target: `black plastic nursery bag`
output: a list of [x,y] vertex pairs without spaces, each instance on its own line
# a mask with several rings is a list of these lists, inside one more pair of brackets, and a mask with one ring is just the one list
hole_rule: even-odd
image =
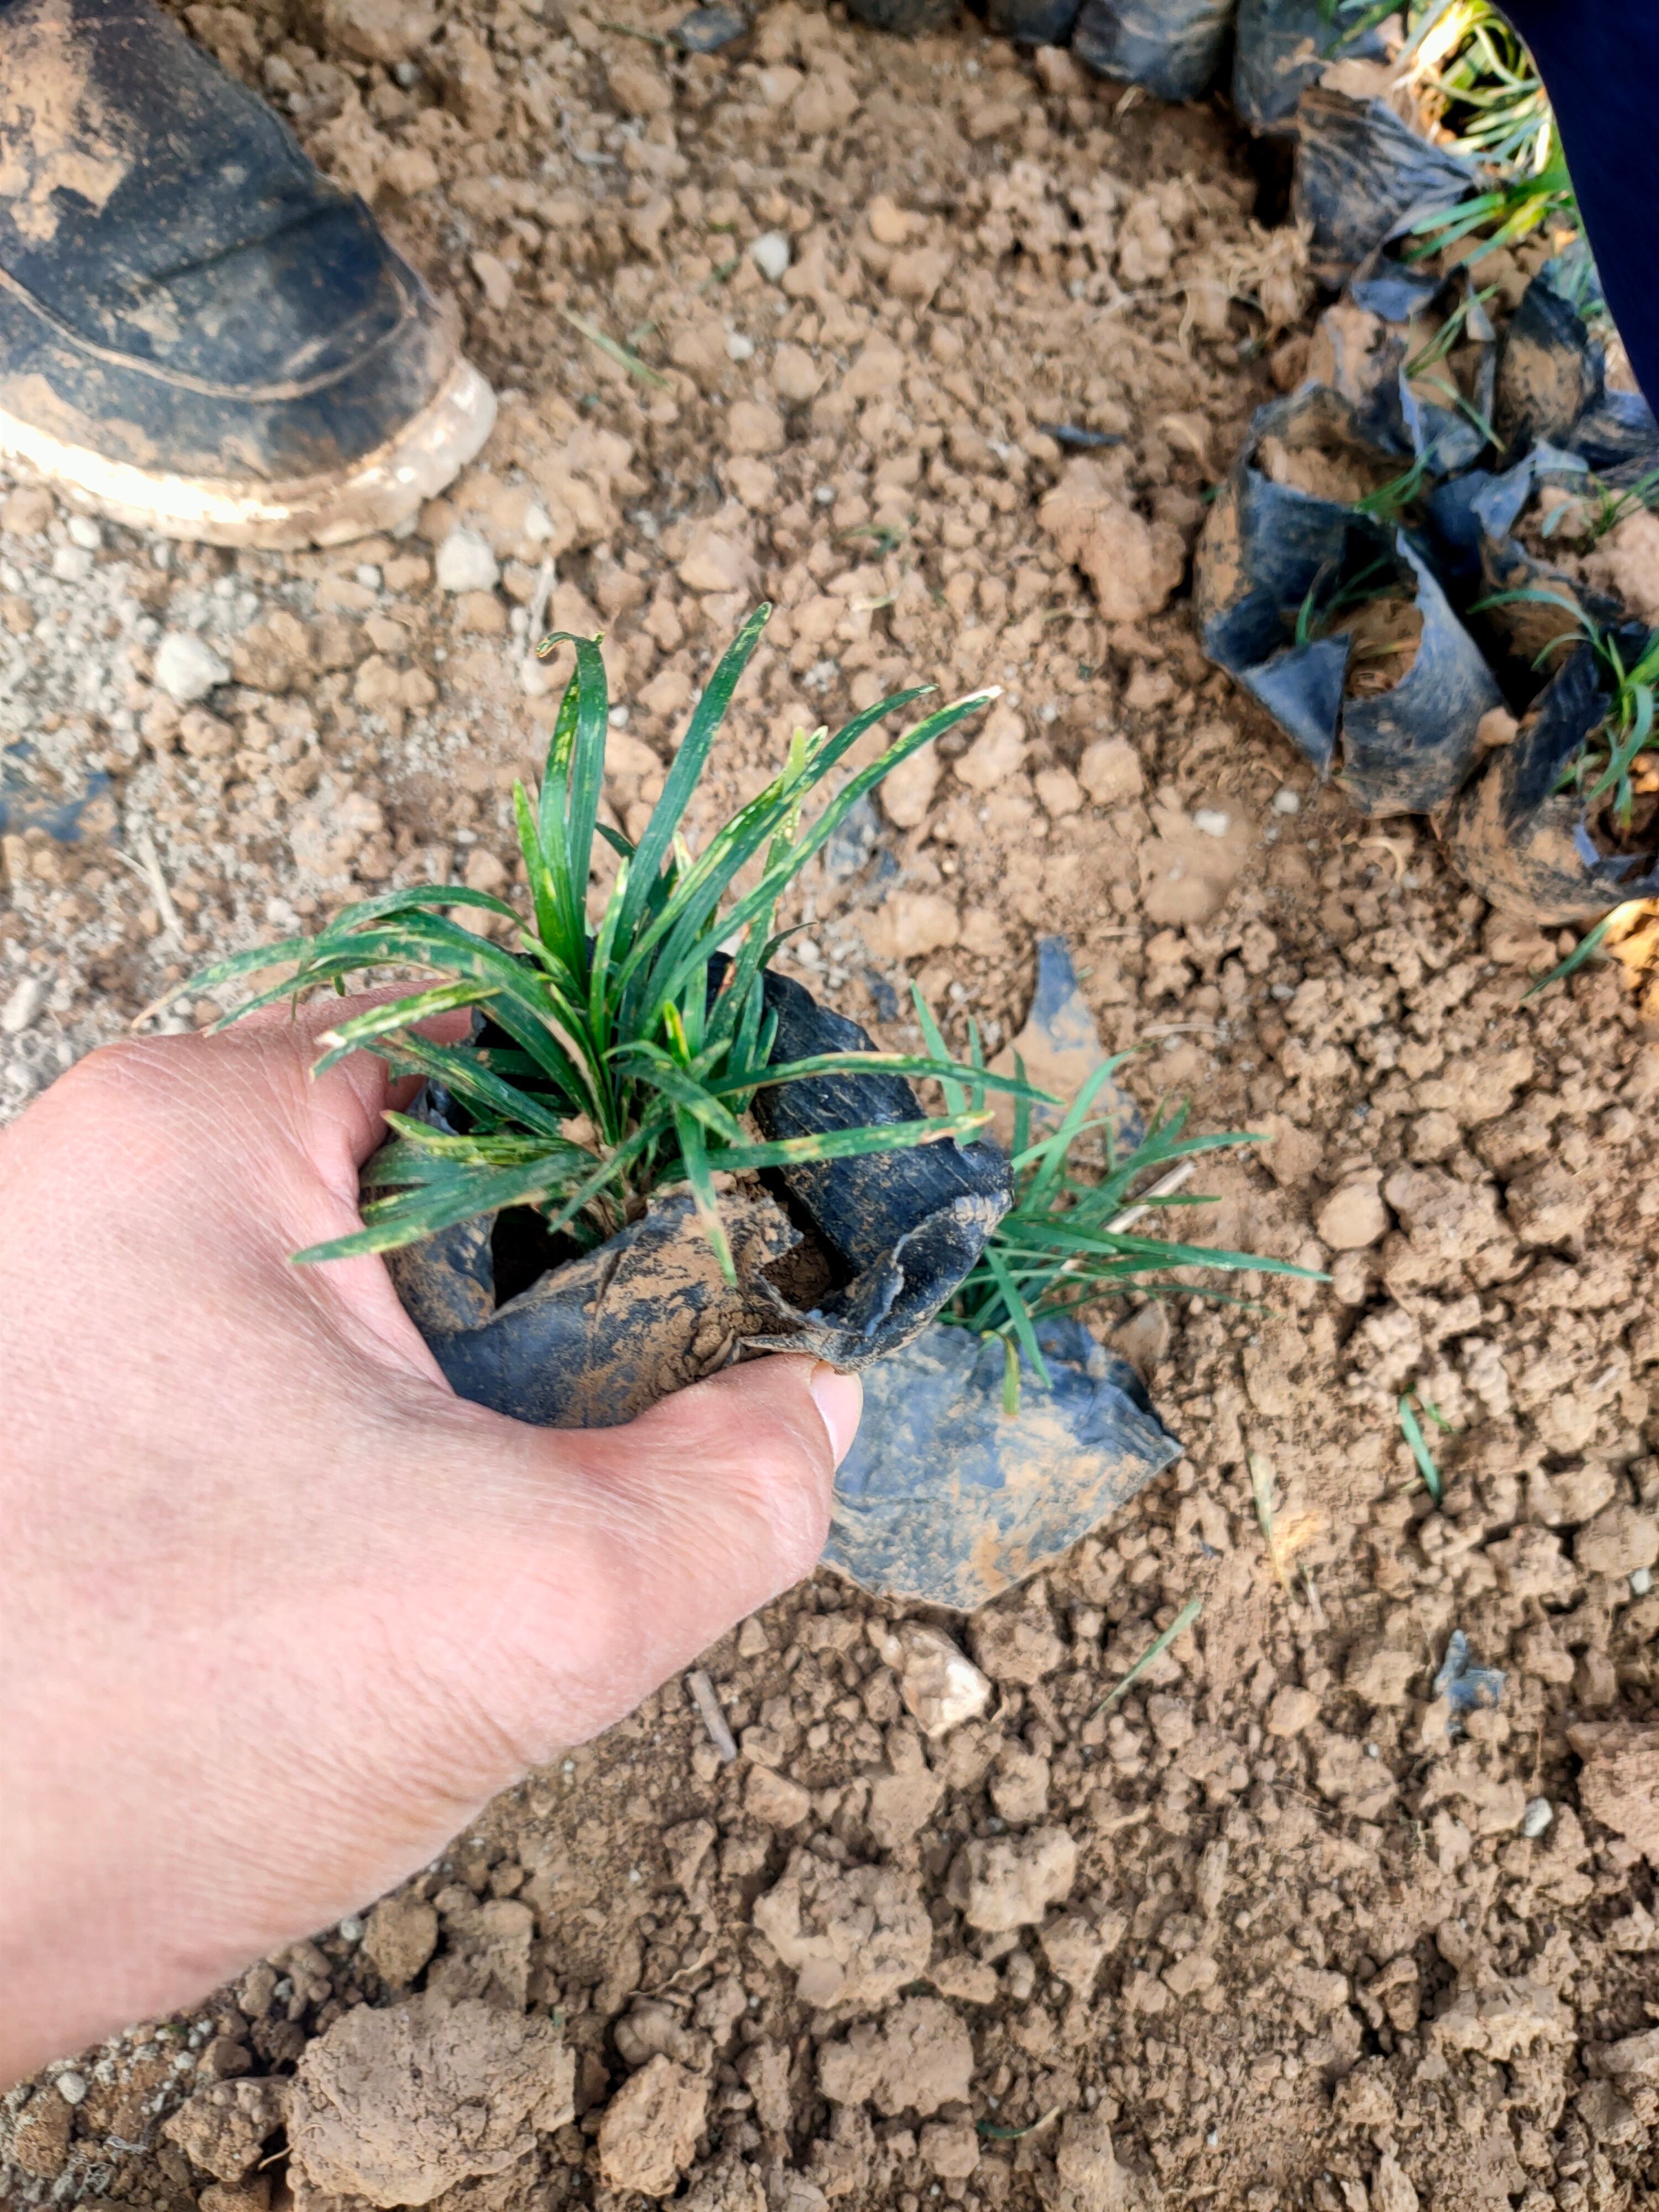
[[[799,1350],[848,1370],[866,1368],[915,1337],[961,1282],[1012,1200],[1008,1163],[995,1146],[943,1140],[909,1151],[796,1167],[766,1178],[769,1194],[721,1200],[738,1283],[726,1285],[688,1194],[668,1193],[605,1246],[552,1269],[497,1306],[495,1218],[473,1220],[389,1257],[399,1294],[458,1394],[540,1426],[601,1427],[628,1421],[661,1398],[730,1363],[741,1348]],[[807,1132],[916,1119],[923,1110],[907,1081],[881,1074],[815,1078],[757,1094],[754,1118],[769,1141]],[[778,1018],[775,1061],[875,1048],[865,1030],[818,1004],[796,982],[769,972],[765,1001]],[[805,1310],[791,1293],[811,1286]]]
[[1218,76],[1224,59],[1237,0],[1085,0],[1073,32],[1073,45],[1079,58],[1103,74],[1142,85],[1164,100],[1179,101],[1199,98]]
[[[1425,556],[1407,535],[1350,506],[1272,480],[1254,464],[1264,440],[1348,442],[1354,452],[1367,451],[1344,401],[1317,387],[1262,410],[1207,521],[1197,553],[1194,599],[1206,651],[1260,701],[1322,775],[1334,775],[1362,812],[1379,816],[1433,810],[1456,793],[1479,750],[1479,724],[1502,696],[1474,642],[1457,619]],[[1297,636],[1309,605],[1369,576],[1401,602],[1415,602],[1421,635],[1399,681],[1374,696],[1348,696],[1352,639],[1345,633]]]

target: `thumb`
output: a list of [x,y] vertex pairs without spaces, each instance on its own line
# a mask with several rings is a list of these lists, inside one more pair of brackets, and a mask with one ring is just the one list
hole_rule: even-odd
[[799,1356],[773,1356],[738,1366],[659,1404],[616,1436],[621,1465],[609,1477],[613,1495],[628,1494],[635,1508],[659,1516],[678,1553],[695,1544],[726,1575],[742,1575],[747,1603],[733,1585],[734,1620],[812,1571],[826,1538],[833,1474],[853,1443],[862,1407],[860,1378]]
[[[858,1378],[801,1356],[775,1355],[738,1367],[670,1397],[626,1426],[604,1431],[516,1431],[537,1439],[543,1540],[526,1545],[529,1529],[496,1522],[514,1563],[495,1583],[492,1643],[510,1642],[521,1662],[495,1677],[525,1701],[507,1727],[532,1763],[617,1720],[742,1619],[813,1571],[827,1535],[834,1472],[855,1435],[863,1394]],[[502,1602],[510,1581],[520,1601]]]

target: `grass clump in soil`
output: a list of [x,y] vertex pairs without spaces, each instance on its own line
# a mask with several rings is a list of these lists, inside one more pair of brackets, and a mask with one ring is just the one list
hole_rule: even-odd
[[[738,682],[771,610],[751,615],[711,675],[637,845],[599,820],[610,702],[599,641],[556,633],[537,648],[544,658],[568,643],[576,664],[557,712],[538,795],[516,785],[514,802],[532,909],[527,918],[492,894],[453,884],[396,890],[344,908],[324,930],[222,961],[186,988],[212,994],[257,969],[291,962],[293,972],[225,1018],[385,969],[421,972],[409,994],[354,1016],[325,1035],[316,1073],[362,1048],[447,1095],[448,1127],[388,1112],[393,1138],[368,1165],[361,1231],[295,1255],[308,1262],[396,1249],[476,1216],[508,1207],[536,1208],[554,1236],[588,1250],[643,1213],[649,1194],[667,1183],[685,1183],[727,1279],[735,1279],[714,1178],[977,1137],[988,1121],[984,1090],[1025,1091],[1023,1082],[957,1067],[948,1059],[842,1052],[770,1066],[777,1020],[764,1006],[763,971],[788,934],[775,928],[780,899],[855,805],[900,763],[990,701],[984,690],[936,710],[847,780],[809,825],[805,804],[880,720],[925,696],[927,686],[882,700],[836,732],[796,732],[782,771],[693,854],[683,834],[685,815]],[[744,1115],[761,1088],[841,1072],[975,1079],[975,1102],[928,1117],[761,1141]],[[419,1023],[459,1009],[478,1015],[472,1042],[439,1045],[419,1034]],[[597,838],[616,851],[616,875],[597,922],[589,920],[588,886]],[[498,945],[451,917],[453,908],[474,909],[506,939]]]
[[[1181,1194],[1175,1186],[1185,1177],[1170,1171],[1206,1152],[1263,1141],[1247,1132],[1188,1136],[1186,1106],[1160,1107],[1138,1144],[1119,1156],[1113,1112],[1096,1109],[1129,1055],[1119,1054],[1097,1068],[1051,1134],[1033,1133],[1030,1094],[1016,1092],[1012,1160],[1016,1200],[939,1320],[1004,1340],[1006,1359],[1004,1409],[1011,1417],[1018,1411],[1022,1352],[1043,1388],[1052,1382],[1037,1336],[1038,1322],[1115,1295],[1192,1293],[1165,1271],[1178,1268],[1246,1271],[1323,1280],[1313,1272],[1278,1259],[1132,1233],[1132,1224],[1145,1209],[1212,1204],[1206,1196]],[[951,1111],[972,1110],[982,1095],[958,1077],[942,1080]],[[944,1057],[943,1040],[918,992],[915,1001],[925,1039],[937,1059]],[[1094,1176],[1080,1173],[1084,1146],[1098,1136],[1104,1146],[1104,1171]],[[977,1033],[971,1037],[975,1079],[983,1074]]]

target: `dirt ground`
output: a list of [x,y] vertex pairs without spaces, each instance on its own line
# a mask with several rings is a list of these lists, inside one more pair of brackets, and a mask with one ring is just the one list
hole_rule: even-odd
[[[1271,1133],[1260,1154],[1205,1170],[1211,1238],[1328,1268],[1328,1285],[1255,1283],[1269,1315],[1192,1302],[1145,1310],[1127,1339],[1188,1455],[1114,1524],[971,1623],[941,1616],[995,1686],[984,1714],[925,1738],[890,1607],[821,1575],[705,1655],[739,1756],[724,1764],[682,1681],[505,1798],[397,1897],[260,1965],[194,2013],[70,2059],[0,2103],[0,2185],[16,2202],[313,2212],[434,2200],[449,2212],[681,2201],[693,2212],[1206,2207],[1212,2212],[1614,2212],[1659,2203],[1658,1759],[1659,1328],[1650,1308],[1659,1000],[1616,964],[1523,1004],[1555,945],[1462,890],[1419,822],[1362,823],[1200,655],[1184,598],[1190,544],[1252,408],[1297,373],[1313,301],[1271,174],[1217,106],[1175,111],[965,28],[907,46],[781,0],[744,48],[684,60],[661,38],[680,11],[464,2],[411,60],[368,63],[371,0],[186,9],[193,31],[272,97],[460,312],[501,410],[483,457],[405,538],[298,556],[187,551],[72,520],[33,489],[0,504],[0,766],[20,811],[88,799],[76,845],[12,822],[0,913],[0,1101],[7,1113],[211,953],[282,934],[368,885],[513,874],[507,791],[538,756],[553,700],[525,644],[539,623],[605,632],[617,712],[607,802],[627,825],[660,788],[668,743],[714,653],[760,592],[778,603],[711,777],[710,807],[752,791],[797,723],[837,720],[906,680],[1005,687],[994,710],[890,788],[868,848],[806,886],[795,971],[891,1044],[911,1041],[898,994],[917,976],[958,1044],[971,1012],[995,1048],[1024,1021],[1038,933],[1066,933],[1108,1045],[1146,1044],[1133,1087],[1189,1095],[1200,1125]],[[1443,1510],[1416,1481],[1395,1411],[1408,1388],[1444,1414]],[[1460,1627],[1503,1697],[1461,1717],[1432,1682]],[[1104,1718],[1102,1694],[1193,1597],[1202,1621]],[[156,680],[194,662],[217,684],[186,704]]]

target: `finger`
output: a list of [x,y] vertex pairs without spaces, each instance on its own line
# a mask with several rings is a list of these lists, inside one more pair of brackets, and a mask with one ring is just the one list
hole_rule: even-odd
[[[356,1173],[385,1138],[384,1111],[404,1109],[420,1087],[420,1077],[391,1078],[386,1061],[367,1049],[354,1053],[317,1078],[311,1075],[325,1034],[360,1015],[408,994],[408,984],[392,984],[346,998],[322,996],[295,1009],[279,1005],[263,1009],[210,1042],[254,1044],[262,1062],[282,1085],[284,1097],[303,1098],[307,1146],[331,1188],[356,1200]],[[468,1038],[472,1018],[468,1010],[430,1017],[416,1026],[420,1035],[436,1043],[454,1044]]]
[[489,1585],[488,1609],[471,1605],[453,1575],[449,1588],[464,1619],[470,1676],[490,1732],[530,1765],[612,1723],[740,1620],[811,1572],[823,1549],[835,1468],[853,1439],[862,1396],[858,1380],[800,1356],[771,1356],[676,1394],[626,1426],[596,1431],[535,1432],[474,1408],[454,1406],[455,1427],[471,1430],[473,1443],[459,1464],[447,1454],[449,1480],[463,1486],[473,1528],[486,1522],[490,1534],[472,1558]]

